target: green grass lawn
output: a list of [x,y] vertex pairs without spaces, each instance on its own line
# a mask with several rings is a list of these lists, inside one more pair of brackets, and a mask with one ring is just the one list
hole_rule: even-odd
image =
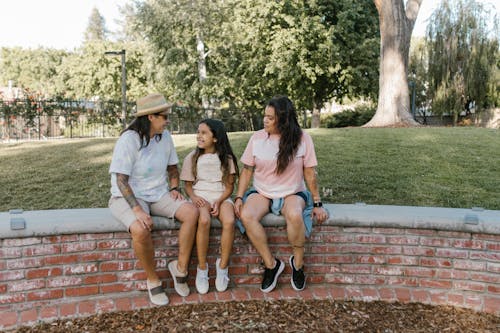
[[[416,128],[378,129],[346,128],[307,130],[313,137],[319,162],[318,173],[324,201],[332,203],[356,203],[423,206],[500,209],[500,131],[480,128]],[[108,139],[79,139],[43,142],[30,142],[10,144],[0,144],[0,211],[18,208],[28,210],[106,207],[109,196],[109,180],[108,169],[113,148],[116,138]],[[195,135],[175,135],[174,139],[181,161],[195,146]],[[230,133],[230,139],[236,155],[240,157],[251,133]]]

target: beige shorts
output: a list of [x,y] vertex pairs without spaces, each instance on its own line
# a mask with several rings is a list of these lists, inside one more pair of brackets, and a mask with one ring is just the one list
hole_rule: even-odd
[[[211,206],[222,194],[222,192],[212,191],[194,190],[194,192],[196,195],[201,197],[208,201],[210,204]],[[229,198],[224,201],[225,202],[230,202],[231,204],[233,203],[231,199]]]
[[[178,208],[188,201],[184,200],[175,200],[170,197],[170,193],[167,193],[161,197],[159,201],[155,202],[147,202],[140,199],[136,199],[146,213],[157,216],[162,216],[173,219]],[[122,197],[116,197],[112,196],[109,201],[108,205],[114,217],[126,226],[127,230],[129,230],[131,224],[137,219],[127,201]]]

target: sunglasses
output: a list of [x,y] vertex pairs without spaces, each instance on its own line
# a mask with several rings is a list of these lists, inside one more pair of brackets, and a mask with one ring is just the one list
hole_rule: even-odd
[[157,117],[161,117],[165,120],[169,119],[168,118],[168,115],[162,114],[158,114],[154,115]]

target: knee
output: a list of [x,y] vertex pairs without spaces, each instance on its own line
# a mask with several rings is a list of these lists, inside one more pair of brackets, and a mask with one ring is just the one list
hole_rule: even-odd
[[234,228],[235,224],[235,219],[233,218],[231,219],[219,219],[219,220],[221,224],[223,229],[230,229]]
[[241,212],[240,216],[242,224],[246,227],[251,224],[254,223],[255,219],[252,213],[247,209],[243,209]]
[[211,223],[211,219],[210,216],[200,216],[198,220],[198,227],[201,228],[210,228]]
[[294,211],[290,213],[285,217],[287,225],[293,227],[300,227],[304,224],[303,219],[302,212],[300,211]]
[[175,217],[181,222],[184,224],[184,223],[196,225],[198,221],[199,215],[199,211],[197,207],[191,203],[190,204],[189,202],[182,205]]
[[138,226],[134,223],[130,228],[131,238],[132,236],[133,241],[143,243],[147,242],[151,237],[151,232],[148,230],[140,226]]

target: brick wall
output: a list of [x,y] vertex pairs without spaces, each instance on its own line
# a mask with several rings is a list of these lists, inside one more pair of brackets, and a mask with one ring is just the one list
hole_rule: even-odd
[[[340,299],[401,301],[452,305],[500,315],[500,234],[428,229],[370,226],[346,226],[331,219],[322,226],[317,226],[307,243],[305,260],[308,289],[318,285],[327,290],[329,297]],[[0,330],[44,320],[88,315],[102,312],[150,307],[145,289],[145,275],[134,256],[129,235],[124,232],[103,232],[9,238],[0,239]],[[230,271],[232,293],[256,291],[261,279],[260,257],[246,239],[236,232]],[[154,231],[154,239],[158,269],[166,284],[168,297],[176,297],[166,263],[177,256],[177,228]],[[282,221],[266,226],[272,251],[287,262],[291,252]],[[210,276],[215,276],[213,265],[219,252],[220,228],[214,227],[211,234],[209,254]],[[177,302],[201,301],[195,291],[196,258],[193,251],[189,283],[193,294]],[[202,301],[224,299],[223,294],[215,292],[211,289]],[[280,280],[280,286],[289,285],[290,269],[288,265]]]

